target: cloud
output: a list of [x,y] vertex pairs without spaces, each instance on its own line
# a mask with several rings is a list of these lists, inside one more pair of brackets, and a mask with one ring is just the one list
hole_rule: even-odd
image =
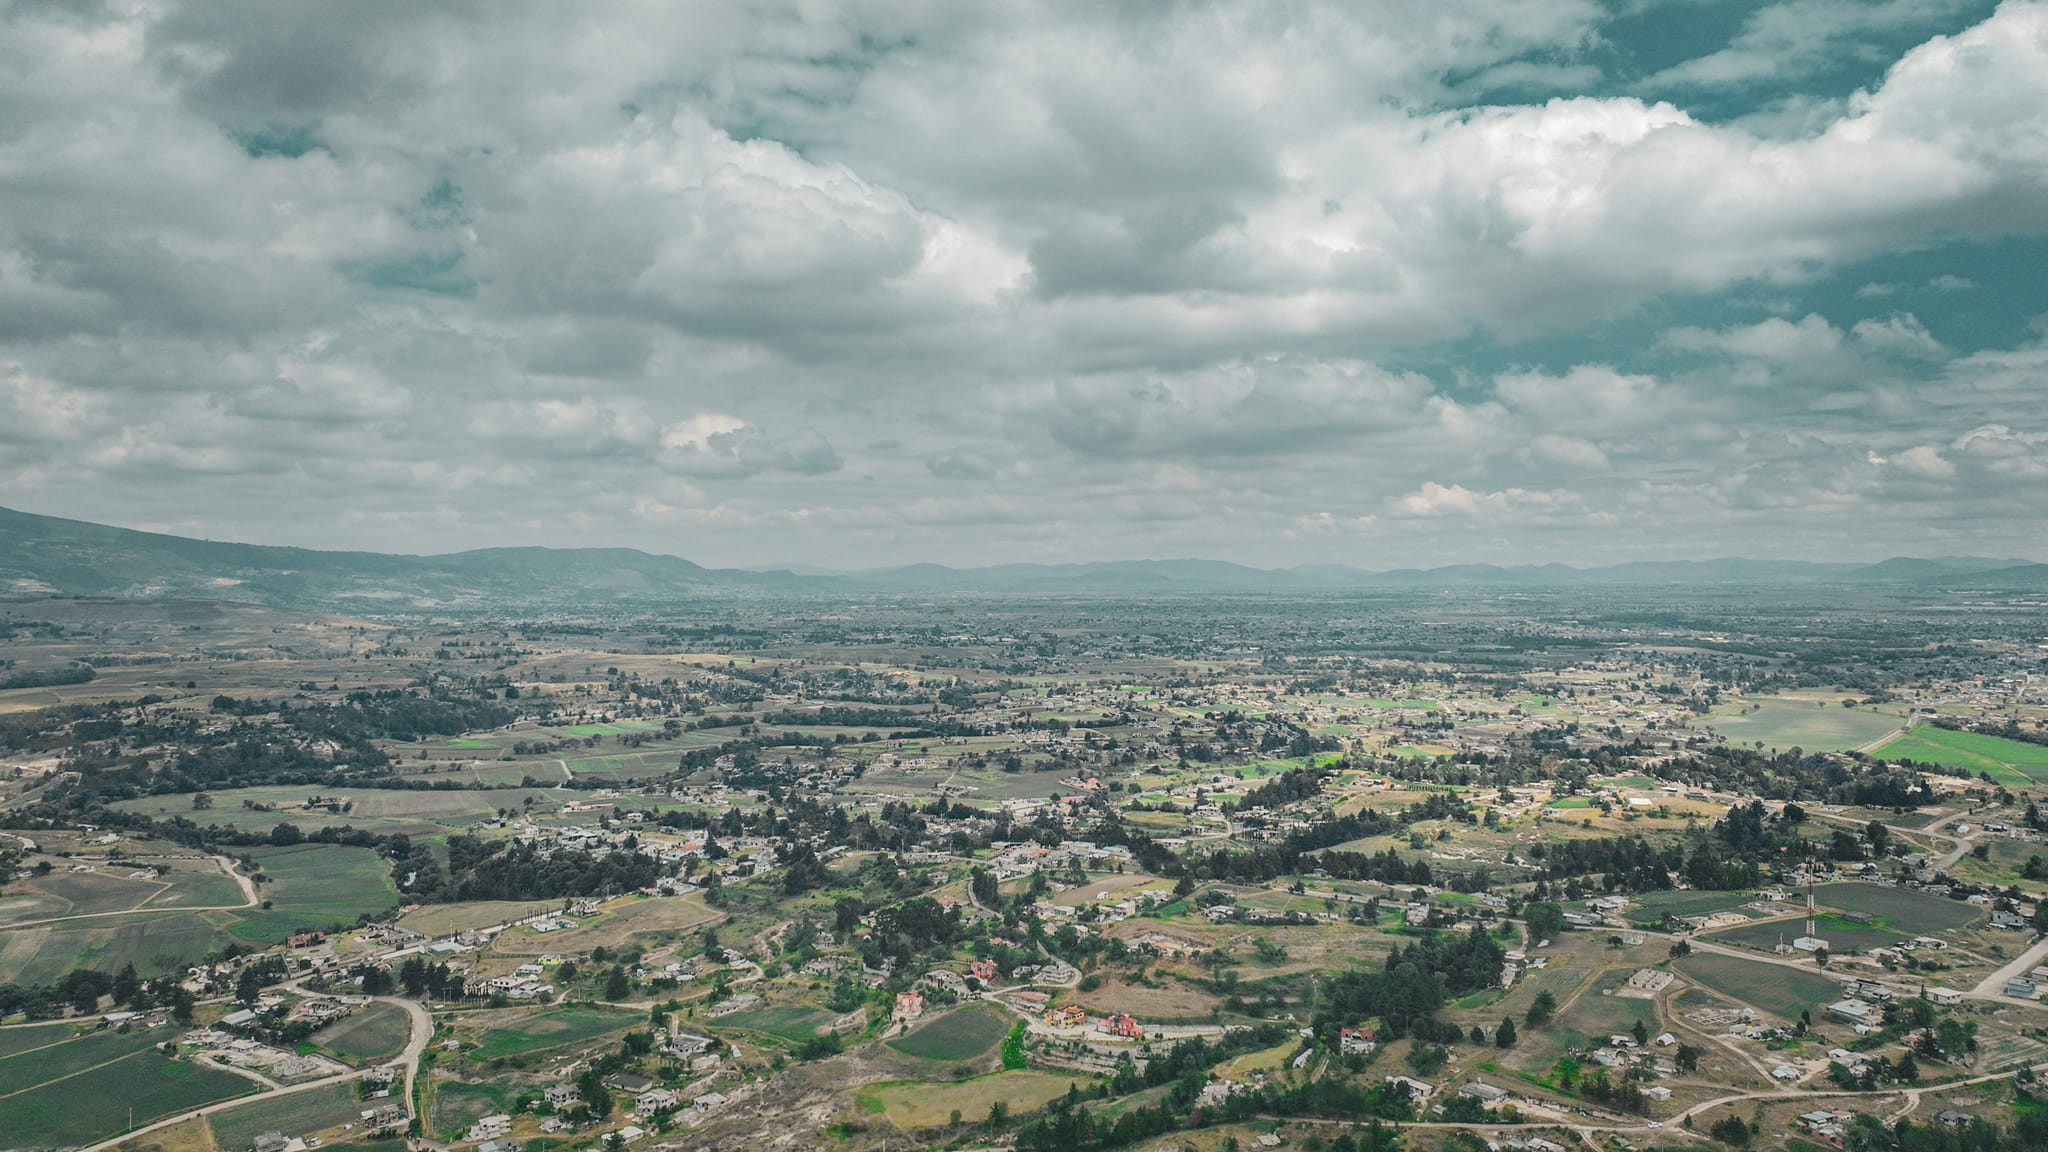
[[[2048,6],[1793,1],[1761,7],[1728,42],[1683,45],[1688,61],[1637,87],[1615,73],[1616,6],[1581,0],[1391,6],[1217,4],[1209,7],[848,5],[744,7],[382,4],[364,13],[245,0],[14,7],[0,22],[0,492],[40,510],[283,542],[420,549],[514,541],[659,545],[711,562],[968,561],[1095,553],[1359,562],[1360,540],[1452,558],[1639,554],[1664,549],[1860,547],[1932,532],[2038,530],[2046,351],[1958,311],[1995,247],[2048,234]],[[1783,80],[1762,112],[1722,115],[1766,66]],[[1871,80],[1854,94],[1824,76],[1837,60]]]
[[1474,516],[1526,511],[1553,511],[1572,502],[1573,494],[1562,491],[1533,491],[1517,488],[1488,492],[1471,490],[1459,484],[1445,485],[1430,480],[1416,490],[1389,502],[1389,512],[1402,517]]
[[828,441],[814,430],[786,439],[773,438],[742,419],[721,413],[702,413],[663,428],[659,438],[662,466],[682,475],[714,477],[745,477],[771,470],[814,476],[838,471],[843,463]]

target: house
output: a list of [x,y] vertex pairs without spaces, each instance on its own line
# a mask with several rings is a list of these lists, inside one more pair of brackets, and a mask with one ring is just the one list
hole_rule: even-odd
[[1955,989],[1936,987],[1928,987],[1924,989],[1924,996],[1931,1002],[1937,1005],[1951,1006],[1960,1004],[1963,998],[1962,992]]
[[1398,1085],[1406,1089],[1414,1101],[1426,1101],[1435,1093],[1435,1087],[1430,1084],[1410,1077],[1397,1075],[1386,1078],[1386,1083]]
[[691,1103],[692,1109],[698,1112],[708,1112],[727,1103],[727,1097],[717,1092],[707,1092],[695,1098]]
[[915,991],[906,991],[896,995],[893,1010],[892,1019],[900,1021],[908,1021],[920,1018],[925,1010],[924,996]]
[[619,1129],[615,1133],[624,1143],[631,1144],[643,1139],[647,1134],[643,1129],[633,1125],[627,1125]]
[[650,1078],[632,1073],[614,1073],[604,1077],[602,1082],[608,1088],[631,1095],[637,1096],[653,1088],[656,1082]]
[[636,1115],[649,1116],[667,1109],[674,1109],[679,1103],[679,1096],[673,1089],[657,1088],[639,1094],[632,1109]]
[[1068,1005],[1048,1010],[1043,1018],[1048,1027],[1067,1028],[1079,1026],[1086,1021],[1086,1011],[1077,1005]]
[[1342,1055],[1361,1055],[1369,1053],[1374,1050],[1375,1044],[1372,1033],[1368,1030],[1356,1028],[1345,1028],[1340,1030],[1340,1051]]
[[293,1141],[280,1131],[270,1131],[262,1133],[255,1137],[252,1144],[253,1152],[283,1152]]
[[1780,1064],[1771,1070],[1772,1078],[1789,1081],[1799,1079],[1803,1073],[1795,1066],[1787,1064]]
[[1125,1039],[1142,1039],[1143,1033],[1142,1028],[1136,1019],[1125,1013],[1117,1013],[1104,1018],[1098,1022],[1097,1030],[1103,1033]]
[[2004,995],[2024,999],[2032,999],[2036,996],[2038,988],[2034,981],[2024,978],[2014,978],[2007,981],[2004,990]]
[[991,960],[980,959],[970,962],[970,972],[973,977],[985,983],[990,982],[997,978],[998,970],[996,963]]
[[1874,1006],[1861,1000],[1848,999],[1829,1005],[1826,1010],[1829,1015],[1853,1024],[1868,1024],[1877,1021],[1880,1017]]
[[573,1106],[583,1100],[580,1091],[575,1085],[565,1082],[550,1086],[542,1092],[546,1103],[554,1109],[562,1110]]

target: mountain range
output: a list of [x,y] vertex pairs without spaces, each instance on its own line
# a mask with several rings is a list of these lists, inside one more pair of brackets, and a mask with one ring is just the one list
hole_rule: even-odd
[[1378,571],[1332,564],[1267,570],[1214,560],[1155,560],[1065,564],[1008,564],[964,569],[928,564],[855,572],[713,569],[677,557],[624,548],[506,547],[427,556],[266,546],[201,540],[0,509],[0,596],[205,597],[299,608],[349,608],[360,611],[657,602],[739,595],[812,594],[921,595],[963,593],[1011,595],[1221,593],[1323,593],[1473,589],[1509,591],[1611,586],[1810,585],[1828,584],[2029,591],[2048,590],[2048,564],[1977,557],[1895,558],[1872,564],[1739,559],[1626,563],[1603,567],[1459,565]]

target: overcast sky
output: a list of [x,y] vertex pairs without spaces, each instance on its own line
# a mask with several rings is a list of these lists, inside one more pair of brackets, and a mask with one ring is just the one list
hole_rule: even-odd
[[630,545],[714,564],[840,566],[1202,556],[1260,564],[1604,561],[1737,555],[1838,559],[1967,553],[2048,557],[2048,4],[1954,0],[1407,0],[1369,4],[527,3],[0,2],[0,505],[213,538],[407,552],[505,544]]

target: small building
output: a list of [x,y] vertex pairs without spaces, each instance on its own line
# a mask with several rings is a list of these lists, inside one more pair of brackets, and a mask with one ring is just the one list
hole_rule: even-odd
[[1849,999],[1830,1004],[1826,1010],[1828,1014],[1853,1024],[1866,1024],[1874,1022],[1880,1018],[1878,1011],[1874,1006],[1861,1000]]
[[920,1018],[925,1010],[924,996],[916,991],[908,991],[896,994],[892,1018],[899,1021],[908,1021]]
[[2024,999],[2033,999],[2037,995],[2038,987],[2034,981],[2024,978],[2014,978],[2007,981],[2004,990],[2004,995]]
[[655,1087],[655,1081],[648,1077],[632,1073],[614,1073],[604,1077],[602,1082],[608,1088],[631,1095],[637,1096]]
[[1505,1099],[1509,1095],[1504,1089],[1479,1081],[1469,1081],[1459,1087],[1459,1095],[1475,1099],[1485,1104],[1493,1104]]

